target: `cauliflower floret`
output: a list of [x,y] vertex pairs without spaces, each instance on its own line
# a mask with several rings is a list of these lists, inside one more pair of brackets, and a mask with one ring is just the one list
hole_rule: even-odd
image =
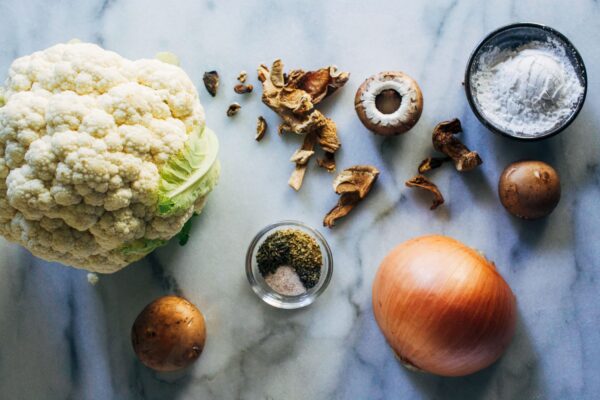
[[97,272],[114,272],[145,254],[125,249],[130,243],[162,243],[176,234],[195,211],[199,212],[206,199],[206,189],[211,190],[218,176],[218,168],[213,168],[209,181],[193,193],[202,193],[196,203],[167,215],[158,211],[161,168],[173,158],[181,155],[191,137],[204,127],[204,112],[193,83],[181,68],[155,60],[132,61],[92,44],[72,43],[58,45],[15,60],[9,70],[6,86],[0,89],[0,234],[24,246],[37,256]]

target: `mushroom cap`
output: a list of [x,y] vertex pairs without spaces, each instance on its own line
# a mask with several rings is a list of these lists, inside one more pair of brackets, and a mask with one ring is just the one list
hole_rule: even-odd
[[[390,136],[404,133],[411,129],[418,121],[421,115],[423,107],[423,98],[422,93],[416,81],[406,74],[400,71],[385,71],[374,75],[365,80],[358,89],[355,98],[355,108],[359,118],[366,128],[379,135]],[[384,114],[376,107],[376,97],[384,91],[390,89],[396,91],[401,99],[399,108],[391,114]]]
[[535,219],[544,217],[550,214],[558,204],[561,196],[560,178],[555,170],[549,165],[540,161],[520,161],[508,165],[503,172],[498,183],[498,191],[501,203],[511,214],[524,219]]

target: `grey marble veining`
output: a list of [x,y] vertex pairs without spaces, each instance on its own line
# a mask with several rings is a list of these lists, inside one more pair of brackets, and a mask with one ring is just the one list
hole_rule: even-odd
[[[186,248],[172,244],[116,274],[101,277],[96,287],[87,282],[85,272],[37,260],[18,247],[0,240],[0,399],[391,399],[578,400],[600,398],[600,210],[599,130],[600,72],[600,5],[595,1],[486,1],[469,0],[414,2],[394,1],[231,1],[89,0],[81,1],[5,0],[0,3],[0,71],[6,71],[13,58],[74,38],[95,42],[131,58],[149,57],[165,49],[180,55],[182,65],[199,87],[210,125],[219,135],[223,175]],[[504,357],[492,367],[469,377],[450,379],[409,372],[398,364],[375,324],[370,305],[371,282],[380,260],[396,243],[427,232],[451,235],[487,253],[517,294],[520,318],[516,337]],[[239,70],[251,71],[251,83],[259,87],[253,72],[258,64],[279,57],[290,67],[314,68],[333,63],[352,73],[350,82],[322,107],[337,122],[343,146],[337,161],[342,168],[358,163],[373,163],[383,172],[369,199],[333,230],[323,231],[334,252],[335,270],[331,286],[315,304],[304,310],[289,312],[268,308],[250,291],[242,266],[250,238],[262,227],[280,219],[298,219],[317,227],[337,198],[330,188],[332,176],[310,167],[301,193],[293,193],[286,184],[292,166],[287,159],[299,145],[297,138],[276,136],[277,119],[260,101],[260,90],[242,99],[231,90]],[[518,143],[492,135],[471,115],[460,83],[469,53],[488,31],[515,21],[537,21],[553,26],[568,36],[580,50],[589,72],[589,93],[584,109],[573,125],[561,135],[539,143]],[[138,364],[131,349],[128,332],[137,313],[154,297],[173,292],[182,293],[199,306],[207,318],[208,340],[204,355],[192,369],[174,374],[157,374]],[[376,138],[363,128],[353,110],[353,94],[364,78],[384,69],[401,69],[417,79],[425,95],[425,109],[418,126],[405,136],[389,139]],[[521,222],[506,214],[497,200],[495,185],[505,164],[523,158],[538,158],[554,165],[563,179],[563,200],[549,219],[536,222]],[[466,144],[480,152],[485,162],[479,170],[462,175],[445,168],[433,175],[448,202],[436,212],[428,211],[429,197],[407,190],[403,184],[429,150],[431,129],[437,122],[454,117],[462,119]],[[208,97],[201,83],[203,71],[217,68],[224,82],[218,97]],[[259,145],[253,140],[256,117],[264,114],[272,128]],[[235,99],[244,107],[236,118],[225,118],[226,106]]]

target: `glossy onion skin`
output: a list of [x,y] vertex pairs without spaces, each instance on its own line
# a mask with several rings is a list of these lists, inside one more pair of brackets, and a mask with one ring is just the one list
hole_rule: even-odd
[[516,299],[510,288],[491,263],[474,250],[449,237],[434,235],[420,237],[404,242],[391,251],[381,263],[373,284],[373,306],[375,318],[387,341],[402,361],[421,370],[443,376],[461,376],[473,373],[490,365],[502,355],[514,334],[516,322]]
[[160,372],[175,371],[186,367],[196,361],[202,352],[205,344],[206,336],[205,320],[203,314],[191,303],[182,297],[172,296],[165,296],[155,300],[146,306],[136,319],[133,325],[131,335],[132,343],[135,353],[143,364],[150,368]]

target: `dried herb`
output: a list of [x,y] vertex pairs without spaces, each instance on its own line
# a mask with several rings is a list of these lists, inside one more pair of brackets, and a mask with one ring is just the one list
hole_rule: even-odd
[[255,139],[256,141],[260,141],[264,136],[268,127],[268,125],[264,117],[260,116],[259,116],[257,120],[256,133]]
[[228,117],[231,117],[238,113],[238,112],[241,108],[241,105],[237,103],[232,103],[228,108],[226,113]]
[[203,76],[203,81],[206,89],[212,97],[216,96],[219,85],[219,75],[217,71],[208,71],[210,72],[205,72]]
[[459,119],[453,119],[453,120],[441,122],[434,129],[432,139],[435,150],[442,152],[453,160],[456,168],[459,172],[469,171],[475,168],[483,162],[477,152],[469,150],[460,140],[456,138],[456,134],[463,131]]
[[422,175],[418,175],[405,182],[406,186],[413,188],[415,187],[423,189],[428,191],[432,193],[434,197],[432,206],[429,208],[432,210],[436,209],[440,205],[444,203],[444,199],[441,193],[435,184]]
[[238,84],[234,86],[234,90],[237,94],[241,94],[250,93],[253,91],[253,85],[249,84]]
[[314,238],[302,231],[297,229],[282,229],[268,236],[260,246],[257,252],[256,259],[259,271],[264,276],[274,273],[280,266],[287,265],[293,267],[300,279],[307,289],[314,287],[318,282],[320,277],[323,261],[320,247]]
[[443,163],[451,160],[451,158],[447,157],[430,157],[425,159],[419,164],[418,170],[419,174],[422,174],[437,168],[442,167]]
[[323,222],[324,226],[331,228],[335,225],[336,220],[347,215],[361,200],[365,198],[370,191],[380,172],[375,167],[367,165],[357,165],[344,170],[336,178],[333,185],[336,193],[341,195],[336,206],[326,215]]

